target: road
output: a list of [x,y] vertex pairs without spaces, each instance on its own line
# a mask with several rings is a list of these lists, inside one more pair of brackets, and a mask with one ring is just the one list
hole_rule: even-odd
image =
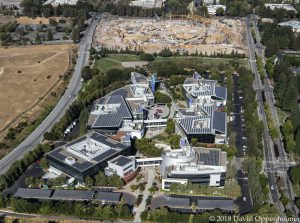
[[274,204],[277,208],[281,217],[284,217],[284,209],[279,199],[279,193],[276,184],[276,179],[274,169],[273,162],[271,162],[274,158],[274,153],[272,141],[269,133],[266,116],[264,109],[263,98],[262,100],[261,90],[263,89],[263,85],[257,67],[255,55],[255,46],[253,38],[251,34],[250,23],[250,19],[251,18],[247,17],[246,24],[246,29],[247,41],[249,49],[250,65],[252,71],[255,75],[254,83],[253,86],[256,91],[256,95],[258,103],[258,112],[260,120],[262,120],[264,129],[263,133],[264,155],[264,159],[266,162],[266,167],[269,171],[267,173],[269,188],[274,187],[273,191],[270,188],[271,199]]
[[[279,130],[279,135],[278,139],[274,140],[274,143],[276,143],[278,147],[279,154],[278,161],[282,167],[281,176],[282,177],[284,181],[286,186],[285,189],[285,193],[287,194],[290,201],[290,208],[296,218],[298,215],[298,211],[293,202],[295,198],[294,195],[291,182],[290,183],[289,177],[286,170],[290,167],[289,164],[288,156],[286,153],[284,148],[283,137],[280,131]],[[264,69],[265,82],[264,87],[266,101],[270,109],[275,125],[277,129],[280,129],[280,123],[277,112],[275,104],[274,94],[273,92],[273,88],[268,77],[266,70]],[[253,19],[257,44],[257,51],[258,55],[262,58],[263,62],[264,66],[265,64],[264,49],[262,43],[261,45],[261,40],[259,31],[257,25],[257,20],[256,16],[253,16],[254,19]]]
[[86,33],[78,45],[79,48],[77,61],[74,72],[71,79],[68,87],[64,94],[50,114],[44,120],[22,143],[2,159],[0,161],[0,174],[5,173],[14,162],[23,158],[24,155],[29,151],[30,151],[38,144],[43,140],[43,136],[45,132],[49,131],[54,124],[62,117],[69,106],[76,98],[81,86],[81,71],[83,67],[87,64],[89,56],[89,51],[91,44],[93,35],[99,20],[100,19],[95,19],[86,30]]

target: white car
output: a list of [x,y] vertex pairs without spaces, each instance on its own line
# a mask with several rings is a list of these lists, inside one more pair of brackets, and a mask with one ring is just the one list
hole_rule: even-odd
[[245,198],[247,197],[243,197],[243,200],[245,203],[247,199]]
[[274,186],[272,184],[270,188],[272,189],[270,190],[274,190]]

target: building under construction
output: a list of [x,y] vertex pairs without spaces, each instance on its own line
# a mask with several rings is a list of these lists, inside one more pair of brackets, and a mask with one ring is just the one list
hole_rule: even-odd
[[132,50],[142,50],[148,53],[160,52],[163,48],[168,48],[173,51],[178,51],[192,53],[198,52],[210,54],[219,53],[224,53],[229,54],[233,51],[240,53],[245,53],[246,49],[243,40],[243,32],[240,31],[244,29],[242,21],[229,19],[220,20],[205,18],[198,16],[181,16],[165,18],[160,18],[156,16],[155,18],[123,18],[112,16],[104,16],[97,28],[94,38],[94,42],[108,48],[117,49],[125,49],[126,47]]

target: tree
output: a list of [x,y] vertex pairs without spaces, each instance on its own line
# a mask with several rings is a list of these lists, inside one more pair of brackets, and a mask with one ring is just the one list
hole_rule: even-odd
[[166,133],[170,134],[175,133],[175,123],[173,119],[171,118],[167,120],[167,125],[165,131]]
[[74,43],[77,43],[79,39],[80,35],[80,31],[78,25],[75,25],[73,29],[72,28],[71,37]]
[[85,82],[91,79],[92,79],[92,72],[89,66],[86,66],[82,69],[81,74],[81,75],[83,79]]
[[134,148],[140,152],[142,154],[147,156],[152,157],[160,156],[162,151],[163,150],[157,147],[156,147],[152,140],[147,138],[144,138],[140,139],[136,139],[134,142]]
[[140,55],[140,59],[143,61],[153,61],[154,59],[154,58],[151,54],[145,53],[147,54],[143,53]]
[[224,9],[221,7],[220,7],[216,9],[216,15],[219,16],[224,16]]
[[92,188],[94,185],[94,179],[92,177],[88,176],[85,178],[85,184],[88,188]]
[[52,41],[53,39],[53,35],[51,29],[48,29],[47,32],[47,39],[48,41]]
[[167,95],[158,91],[157,91],[154,93],[155,103],[161,103],[166,104],[171,103],[172,99]]
[[96,175],[95,180],[95,185],[98,186],[107,186],[108,184],[107,178],[103,171],[98,171],[100,172]]

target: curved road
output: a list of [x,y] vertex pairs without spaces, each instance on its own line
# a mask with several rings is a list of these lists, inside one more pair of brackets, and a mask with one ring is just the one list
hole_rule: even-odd
[[77,62],[75,68],[75,69],[68,87],[63,95],[55,107],[52,111],[46,118],[26,139],[17,147],[2,159],[0,161],[0,174],[5,173],[13,163],[14,161],[22,159],[24,155],[42,141],[44,133],[50,130],[53,125],[62,117],[69,106],[76,98],[81,86],[81,71],[83,67],[87,64],[89,56],[89,50],[92,42],[92,38],[95,30],[98,23],[99,19],[95,19],[97,20],[93,20],[89,27],[87,27],[86,31],[84,36],[78,45],[79,46]]

